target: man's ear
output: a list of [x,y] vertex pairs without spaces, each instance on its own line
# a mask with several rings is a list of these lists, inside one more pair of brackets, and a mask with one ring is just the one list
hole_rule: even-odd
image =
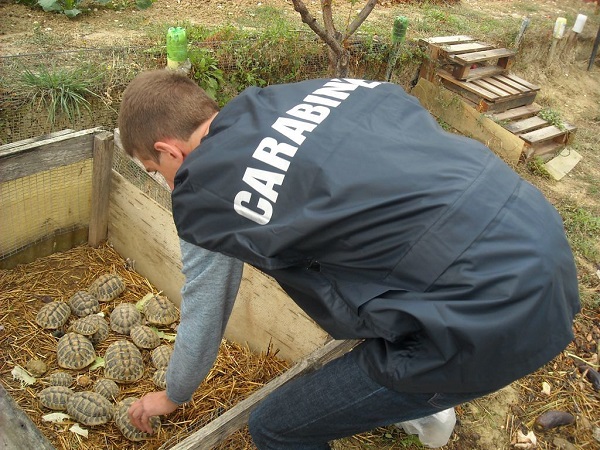
[[155,142],[154,147],[155,150],[161,153],[163,153],[175,159],[179,159],[183,160],[184,156],[178,145],[174,142],[165,140]]

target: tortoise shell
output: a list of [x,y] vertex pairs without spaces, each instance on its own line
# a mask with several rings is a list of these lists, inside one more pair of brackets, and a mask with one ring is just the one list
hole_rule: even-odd
[[109,345],[104,356],[105,362],[104,373],[106,377],[116,381],[125,383],[137,381],[143,376],[144,368],[142,356],[138,348],[130,342],[125,340],[119,340]]
[[47,377],[47,382],[52,386],[59,386],[68,387],[72,385],[74,381],[73,376],[66,372],[62,371],[58,371],[53,373]]
[[54,410],[62,411],[66,409],[68,400],[74,392],[69,387],[63,386],[51,386],[44,389],[37,394],[37,396],[42,406]]
[[87,320],[95,322],[98,326],[98,331],[97,331],[89,337],[94,346],[103,341],[109,336],[110,332],[109,325],[107,321],[102,317],[96,314],[89,315]]
[[142,317],[140,313],[137,309],[134,304],[128,303],[121,303],[115,307],[110,316],[110,325],[111,329],[118,333],[129,335],[132,328],[137,325],[140,325],[142,321]]
[[154,295],[144,303],[143,309],[143,313],[148,323],[159,325],[169,325],[175,322],[179,319],[179,312],[176,306],[166,297],[158,295]]
[[61,302],[52,302],[43,306],[38,312],[36,316],[36,323],[44,329],[57,329],[62,327],[68,319],[71,313],[71,308],[67,303]]
[[151,352],[151,359],[153,364],[157,369],[165,367],[168,365],[173,349],[170,345],[163,344],[156,348]]
[[92,342],[84,336],[73,332],[68,332],[59,339],[57,346],[57,362],[60,367],[77,370],[85,367],[92,363],[96,357],[95,351]]
[[122,278],[116,274],[103,274],[91,283],[88,288],[88,292],[97,298],[101,302],[106,302],[116,299],[125,289],[125,284]]
[[104,397],[110,400],[114,400],[118,395],[120,391],[118,385],[114,381],[109,379],[104,378],[97,381],[94,386],[94,392],[98,393]]
[[167,369],[168,368],[164,367],[156,370],[152,378],[154,385],[163,390],[167,389],[166,388],[166,375]]
[[136,325],[131,329],[130,336],[133,342],[137,347],[145,349],[154,349],[160,345],[160,339],[157,333],[151,328],[145,325]]
[[85,391],[73,393],[67,400],[66,408],[69,415],[77,421],[85,425],[91,426],[104,424],[111,420],[114,412],[112,403],[106,398],[95,392]]
[[77,291],[68,301],[69,305],[73,314],[79,317],[84,317],[96,313],[100,311],[100,306],[97,298],[91,294],[86,291]]
[[72,322],[68,330],[68,331],[75,332],[82,335],[86,336],[90,336],[94,334],[98,331],[100,325],[97,321],[90,316],[86,316],[76,320]]
[[[115,423],[125,438],[132,441],[140,441],[151,438],[156,434],[149,434],[139,430],[130,422],[128,415],[128,409],[138,399],[135,397],[127,397],[116,405],[114,419]],[[152,416],[150,419],[150,423],[155,433],[157,432],[161,425],[160,417],[156,416]]]

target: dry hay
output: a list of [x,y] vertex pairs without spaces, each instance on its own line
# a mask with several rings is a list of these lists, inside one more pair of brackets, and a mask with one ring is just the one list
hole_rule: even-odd
[[[68,431],[73,422],[58,424],[42,421],[42,415],[53,412],[40,407],[35,395],[47,385],[41,376],[34,385],[22,387],[19,381],[13,380],[11,372],[15,365],[24,367],[30,358],[42,359],[48,366],[47,375],[58,369],[56,358],[56,339],[50,330],[44,330],[35,323],[36,312],[50,299],[66,301],[78,290],[86,289],[95,278],[106,272],[118,273],[126,283],[126,291],[113,301],[101,304],[102,312],[108,317],[113,307],[122,302],[136,302],[149,292],[158,293],[148,280],[132,270],[131,266],[108,245],[97,248],[83,246],[61,253],[57,253],[11,270],[0,270],[0,306],[0,377],[4,386],[13,398],[57,449],[77,448],[81,450],[102,448],[139,449],[147,450],[170,447],[220,415],[255,390],[287,369],[286,363],[276,358],[270,348],[260,354],[256,354],[241,346],[223,340],[215,365],[190,402],[166,417],[162,417],[162,427],[153,439],[136,444],[125,439],[112,421],[105,425],[89,427],[89,437],[85,438]],[[130,396],[141,396],[148,392],[157,390],[152,381],[152,369],[149,350],[142,350],[145,366],[144,378],[130,385],[120,383],[120,393],[117,401]],[[249,449],[253,447],[246,430],[242,430],[221,444],[220,448]],[[103,376],[102,368],[92,371],[88,368],[78,371],[68,370],[81,383],[88,376],[92,383]],[[102,357],[108,345],[124,336],[112,334],[96,347],[97,354]],[[83,386],[75,382],[74,391],[91,390],[93,385]],[[161,328],[166,333],[174,333],[173,328]]]

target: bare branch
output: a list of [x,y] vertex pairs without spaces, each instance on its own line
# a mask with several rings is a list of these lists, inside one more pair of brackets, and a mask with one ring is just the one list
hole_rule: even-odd
[[302,21],[308,25],[333,51],[339,54],[344,50],[341,45],[335,38],[335,36],[329,33],[319,25],[316,19],[310,13],[302,1],[303,0],[292,0],[295,11],[301,14]]
[[331,0],[321,0],[322,11],[325,28],[330,35],[336,37],[337,33],[333,19],[332,12]]
[[347,38],[355,32],[369,15],[377,4],[377,0],[368,0],[366,4],[363,8],[358,15],[348,27],[342,41],[346,40]]

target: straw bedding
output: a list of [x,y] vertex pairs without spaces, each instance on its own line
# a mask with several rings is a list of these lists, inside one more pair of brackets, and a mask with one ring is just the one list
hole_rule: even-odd
[[[215,365],[190,402],[162,420],[160,431],[151,439],[138,443],[127,441],[112,421],[102,426],[86,427],[90,435],[86,438],[69,431],[73,421],[57,424],[41,420],[43,415],[51,412],[40,405],[35,395],[49,384],[40,376],[33,385],[22,387],[19,381],[13,379],[11,372],[16,365],[24,367],[31,358],[42,359],[49,366],[46,376],[59,369],[56,360],[57,339],[50,330],[44,330],[35,323],[36,312],[49,301],[67,301],[75,292],[87,288],[94,279],[107,272],[120,274],[128,287],[117,299],[100,305],[107,319],[115,305],[124,302],[136,302],[150,292],[158,292],[147,279],[134,271],[130,264],[106,244],[98,248],[80,246],[66,252],[57,253],[11,270],[0,271],[0,365],[0,377],[5,388],[36,425],[57,449],[87,449],[110,448],[151,450],[170,447],[214,419],[254,391],[287,369],[287,364],[276,357],[276,353],[269,348],[259,355],[242,346],[223,340]],[[158,390],[152,382],[153,369],[150,360],[150,351],[142,350],[146,373],[140,381],[132,384],[121,384],[118,400],[131,396],[140,397],[148,392]],[[95,381],[103,376],[103,368],[93,370],[68,371],[77,379],[72,389],[76,391],[91,390]],[[251,441],[245,429],[223,442],[218,448],[253,449]],[[96,346],[96,353],[102,357],[108,345],[123,337],[112,332],[107,339]],[[166,333],[176,333],[176,324],[160,330]],[[73,314],[69,320],[76,318]]]

